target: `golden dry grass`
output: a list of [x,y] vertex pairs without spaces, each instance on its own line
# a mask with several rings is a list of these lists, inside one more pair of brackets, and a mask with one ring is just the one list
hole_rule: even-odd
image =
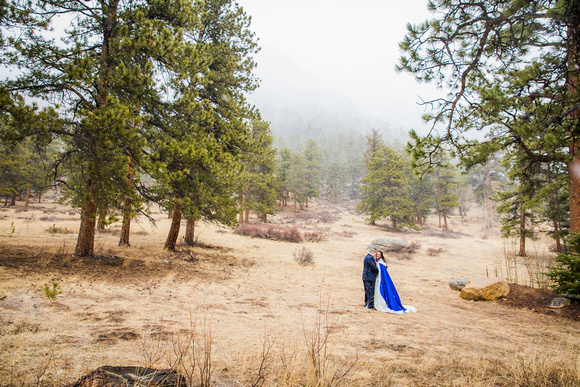
[[[335,207],[323,200],[315,201],[299,220],[284,212],[276,217],[284,223],[297,225],[303,232],[324,227],[328,240],[297,244],[249,238],[212,225],[201,225],[195,230],[200,245],[171,253],[161,249],[170,223],[165,214],[155,212],[156,228],[143,220],[133,224],[130,248],[117,248],[119,224],[96,237],[97,261],[72,257],[77,236],[46,231],[51,225],[69,231],[78,229],[78,215],[68,208],[54,204],[36,204],[27,211],[3,208],[0,212],[0,299],[0,376],[0,385],[60,385],[73,382],[89,371],[103,365],[181,366],[176,354],[196,333],[197,361],[211,342],[211,379],[215,385],[265,385],[440,386],[512,386],[577,385],[580,381],[580,322],[498,304],[464,301],[447,284],[451,279],[498,273],[505,275],[504,242],[499,236],[484,232],[475,212],[464,222],[451,218],[451,229],[462,234],[459,238],[444,238],[412,232],[395,233],[367,225],[351,208]],[[373,239],[383,235],[417,242],[421,247],[407,259],[390,258],[389,270],[404,304],[417,306],[418,313],[397,316],[364,309],[361,273],[365,247]],[[298,265],[294,253],[304,246],[313,252],[314,265]],[[53,303],[44,295],[44,283],[58,282],[63,291]],[[333,222],[318,224],[315,213],[333,214]],[[525,269],[511,268],[519,271],[519,282],[527,282]],[[547,250],[548,241],[539,241],[536,248]],[[442,249],[439,255],[428,255],[429,249]],[[196,370],[196,384],[201,380]]]

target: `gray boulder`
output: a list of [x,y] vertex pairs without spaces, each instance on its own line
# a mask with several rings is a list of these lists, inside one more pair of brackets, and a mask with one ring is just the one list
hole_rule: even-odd
[[185,378],[173,370],[167,369],[163,370],[140,367],[132,367],[134,366],[125,367],[103,366],[91,372],[80,379],[72,387],[116,387],[139,386],[162,387],[172,387],[185,386],[186,382]]
[[571,301],[567,298],[558,296],[553,299],[552,299],[550,304],[550,308],[555,309],[560,309],[565,307],[571,304]]
[[385,237],[381,238],[378,238],[372,241],[367,247],[367,251],[372,249],[376,249],[385,252],[390,252],[392,251],[397,252],[402,250],[410,246],[409,242],[405,240]]
[[460,291],[465,287],[469,280],[469,278],[462,278],[460,279],[455,279],[449,282],[449,285],[453,290]]

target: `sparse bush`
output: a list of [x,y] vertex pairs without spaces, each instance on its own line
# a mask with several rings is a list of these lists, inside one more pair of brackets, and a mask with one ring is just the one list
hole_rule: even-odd
[[340,237],[351,238],[356,235],[358,235],[358,233],[354,231],[350,230],[344,230],[342,231],[334,234]]
[[396,255],[397,259],[402,260],[411,260],[412,258],[410,254],[405,252],[406,253],[401,253]]
[[62,291],[58,283],[56,281],[52,283],[52,286],[49,286],[49,285],[45,283],[44,291],[47,298],[52,302],[56,301],[57,296],[62,293]]
[[303,246],[295,251],[294,254],[294,258],[297,263],[301,265],[309,265],[314,263],[313,258],[313,254],[311,250]]
[[71,234],[75,232],[65,227],[56,227],[56,225],[54,223],[52,226],[48,227],[47,232],[50,234]]
[[420,248],[420,244],[414,241],[413,241],[405,248],[405,252],[410,254],[414,253]]
[[312,230],[314,231],[306,232],[304,234],[304,239],[309,242],[319,242],[324,241],[328,239],[328,233],[322,230]]
[[44,216],[39,218],[40,221],[49,221],[53,222],[58,220],[59,219],[55,216]]
[[436,256],[440,254],[440,253],[444,251],[444,249],[442,248],[428,248],[427,251],[427,255],[432,256]]
[[338,216],[327,211],[323,211],[318,214],[318,221],[324,223],[330,223],[334,222],[338,220]]
[[272,239],[272,240],[292,242],[295,243],[299,243],[303,241],[303,236],[296,226],[289,227],[271,224],[259,223],[242,223],[234,231],[236,234],[248,236],[255,238]]

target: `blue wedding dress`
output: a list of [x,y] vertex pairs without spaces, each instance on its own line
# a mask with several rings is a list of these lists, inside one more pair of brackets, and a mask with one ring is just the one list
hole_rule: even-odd
[[399,296],[387,270],[385,261],[382,258],[379,262],[379,274],[376,280],[374,302],[375,309],[379,311],[397,314],[402,314],[412,312],[418,312],[414,306],[402,305]]

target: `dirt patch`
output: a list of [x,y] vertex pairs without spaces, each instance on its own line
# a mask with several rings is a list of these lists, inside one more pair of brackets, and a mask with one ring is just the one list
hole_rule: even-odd
[[528,309],[541,314],[548,315],[557,316],[574,320],[580,321],[580,303],[576,300],[571,300],[571,305],[561,309],[552,309],[549,307],[552,299],[559,295],[549,290],[533,288],[528,286],[510,283],[510,294],[503,299],[499,300],[499,303],[514,307]]

